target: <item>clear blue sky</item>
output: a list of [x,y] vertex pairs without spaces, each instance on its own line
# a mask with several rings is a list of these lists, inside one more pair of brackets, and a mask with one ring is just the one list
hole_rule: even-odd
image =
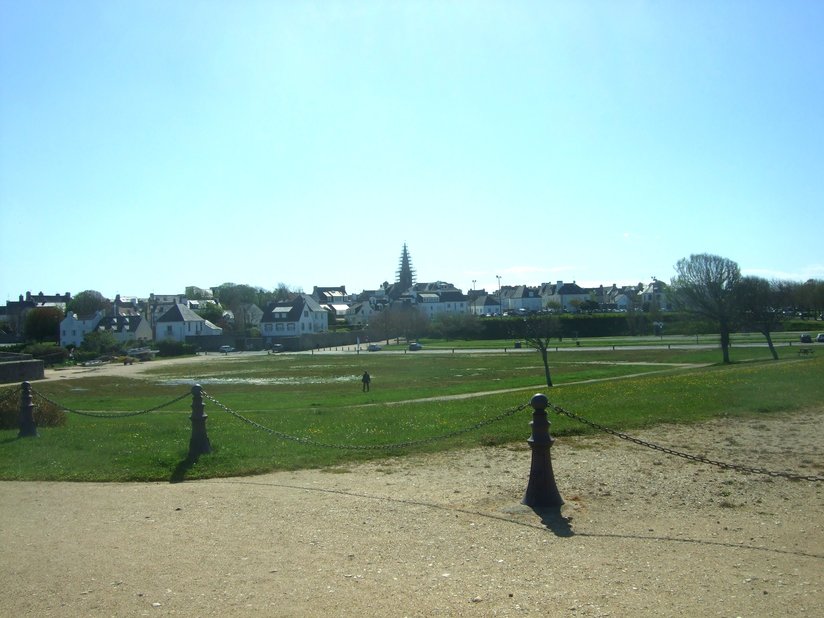
[[816,1],[366,2],[0,0],[0,303],[24,293],[98,290],[106,296],[181,293],[186,285],[213,286],[229,281],[268,288],[346,285],[352,293],[393,281],[405,241],[420,281],[445,280],[463,289],[523,284],[563,280],[589,285],[671,279],[678,259],[706,251],[737,261],[745,274],[801,280],[824,277],[824,2]]

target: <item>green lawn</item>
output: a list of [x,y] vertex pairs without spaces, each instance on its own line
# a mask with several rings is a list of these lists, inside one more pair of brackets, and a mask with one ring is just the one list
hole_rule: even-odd
[[[592,420],[624,431],[665,422],[694,422],[718,416],[749,416],[789,412],[821,406],[824,395],[824,360],[793,355],[774,363],[765,348],[740,348],[734,365],[717,365],[717,350],[648,350],[565,351],[551,354],[554,389],[545,388],[539,354],[532,351],[512,353],[407,353],[238,355],[190,364],[169,365],[160,362],[149,372],[151,380],[92,378],[34,383],[36,391],[68,408],[91,413],[135,412],[152,408],[188,392],[196,382],[222,406],[206,400],[207,428],[213,451],[192,464],[186,458],[191,430],[191,398],[143,415],[107,419],[71,413],[64,428],[39,428],[40,437],[18,439],[16,430],[0,431],[0,479],[85,480],[101,481],[162,480],[255,474],[266,471],[325,466],[406,453],[523,441],[529,436],[530,407],[515,411],[537,392],[545,392],[554,403]],[[590,428],[566,417],[553,415],[552,435],[561,436],[589,432]],[[362,393],[359,377],[367,369],[373,377],[371,393]],[[226,407],[258,425],[253,425],[226,411]]]

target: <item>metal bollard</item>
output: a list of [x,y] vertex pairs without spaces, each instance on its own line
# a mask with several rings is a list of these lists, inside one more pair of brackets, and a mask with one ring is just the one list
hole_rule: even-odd
[[192,403],[191,407],[192,411],[190,418],[192,426],[192,432],[189,445],[189,459],[196,459],[199,455],[211,452],[211,445],[206,430],[206,422],[207,416],[205,413],[201,386],[197,384],[192,387]]
[[20,406],[18,418],[19,430],[18,437],[39,437],[34,418],[34,409],[31,384],[27,381],[24,381],[21,386],[21,393]]
[[549,423],[546,410],[548,403],[548,398],[542,394],[537,394],[531,399],[530,404],[533,408],[533,419],[530,424],[532,428],[532,434],[528,441],[532,452],[530,476],[522,504],[534,507],[560,507],[564,502],[557,488],[551,464],[550,449],[554,441],[549,434]]

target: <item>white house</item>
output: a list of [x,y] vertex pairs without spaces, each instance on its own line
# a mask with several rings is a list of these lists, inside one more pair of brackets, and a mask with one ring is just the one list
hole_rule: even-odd
[[526,286],[508,286],[501,289],[501,303],[504,311],[521,311],[536,312],[541,310],[543,302],[538,287]]
[[544,283],[541,287],[540,293],[544,306],[551,305],[557,305],[565,311],[576,312],[580,304],[590,299],[590,293],[575,283],[566,283],[559,281],[555,284]]
[[308,294],[300,294],[290,301],[270,304],[265,311],[260,323],[261,335],[267,343],[271,343],[272,339],[287,337],[295,337],[306,334],[328,332],[328,312],[315,300]]
[[114,337],[119,343],[124,344],[133,341],[150,341],[153,337],[152,329],[147,320],[141,316],[137,315],[114,315],[114,316],[103,316],[93,330],[98,331],[106,331],[111,332]]
[[79,316],[74,313],[70,313],[60,322],[60,344],[62,347],[73,346],[78,347],[83,341],[86,334],[93,331],[104,316],[104,311],[97,311],[93,315],[85,316]]
[[368,325],[371,317],[379,311],[369,302],[365,301],[354,304],[346,309],[346,316],[345,316],[347,324],[353,325],[364,326]]
[[655,307],[661,310],[668,310],[668,286],[664,283],[655,279],[638,293],[643,307]]
[[501,314],[501,304],[497,295],[483,295],[477,297],[469,303],[469,312],[478,316]]
[[206,335],[221,335],[223,330],[199,316],[186,306],[182,304],[176,303],[161,316],[157,320],[155,327],[155,339],[159,341],[169,340],[185,342],[187,336]]
[[437,315],[442,314],[463,314],[468,313],[468,299],[460,290],[454,289],[449,289],[432,291],[414,292],[411,294],[414,299],[414,304],[421,313],[431,319]]

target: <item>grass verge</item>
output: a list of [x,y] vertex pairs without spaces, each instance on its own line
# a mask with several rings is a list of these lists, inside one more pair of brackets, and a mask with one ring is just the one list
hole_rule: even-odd
[[[751,362],[705,366],[713,352],[673,350],[633,350],[620,352],[566,352],[552,356],[554,389],[542,387],[543,370],[537,354],[446,354],[276,355],[217,359],[190,365],[156,366],[148,380],[95,378],[35,383],[35,390],[75,411],[114,413],[147,410],[185,393],[195,381],[220,403],[269,430],[261,430],[207,400],[207,426],[213,452],[187,462],[191,400],[186,398],[164,409],[136,416],[109,418],[71,414],[65,427],[40,429],[40,437],[19,439],[16,431],[0,431],[0,480],[161,481],[256,474],[268,471],[330,466],[394,455],[524,441],[529,435],[530,408],[509,414],[538,391],[547,392],[552,402],[596,422],[627,431],[659,423],[690,423],[717,417],[745,417],[819,408],[824,398],[823,361],[819,358],[766,361],[767,351],[753,351]],[[588,433],[590,429],[572,419],[552,415],[554,436]],[[358,377],[367,368],[373,376],[373,391],[362,394]]]

